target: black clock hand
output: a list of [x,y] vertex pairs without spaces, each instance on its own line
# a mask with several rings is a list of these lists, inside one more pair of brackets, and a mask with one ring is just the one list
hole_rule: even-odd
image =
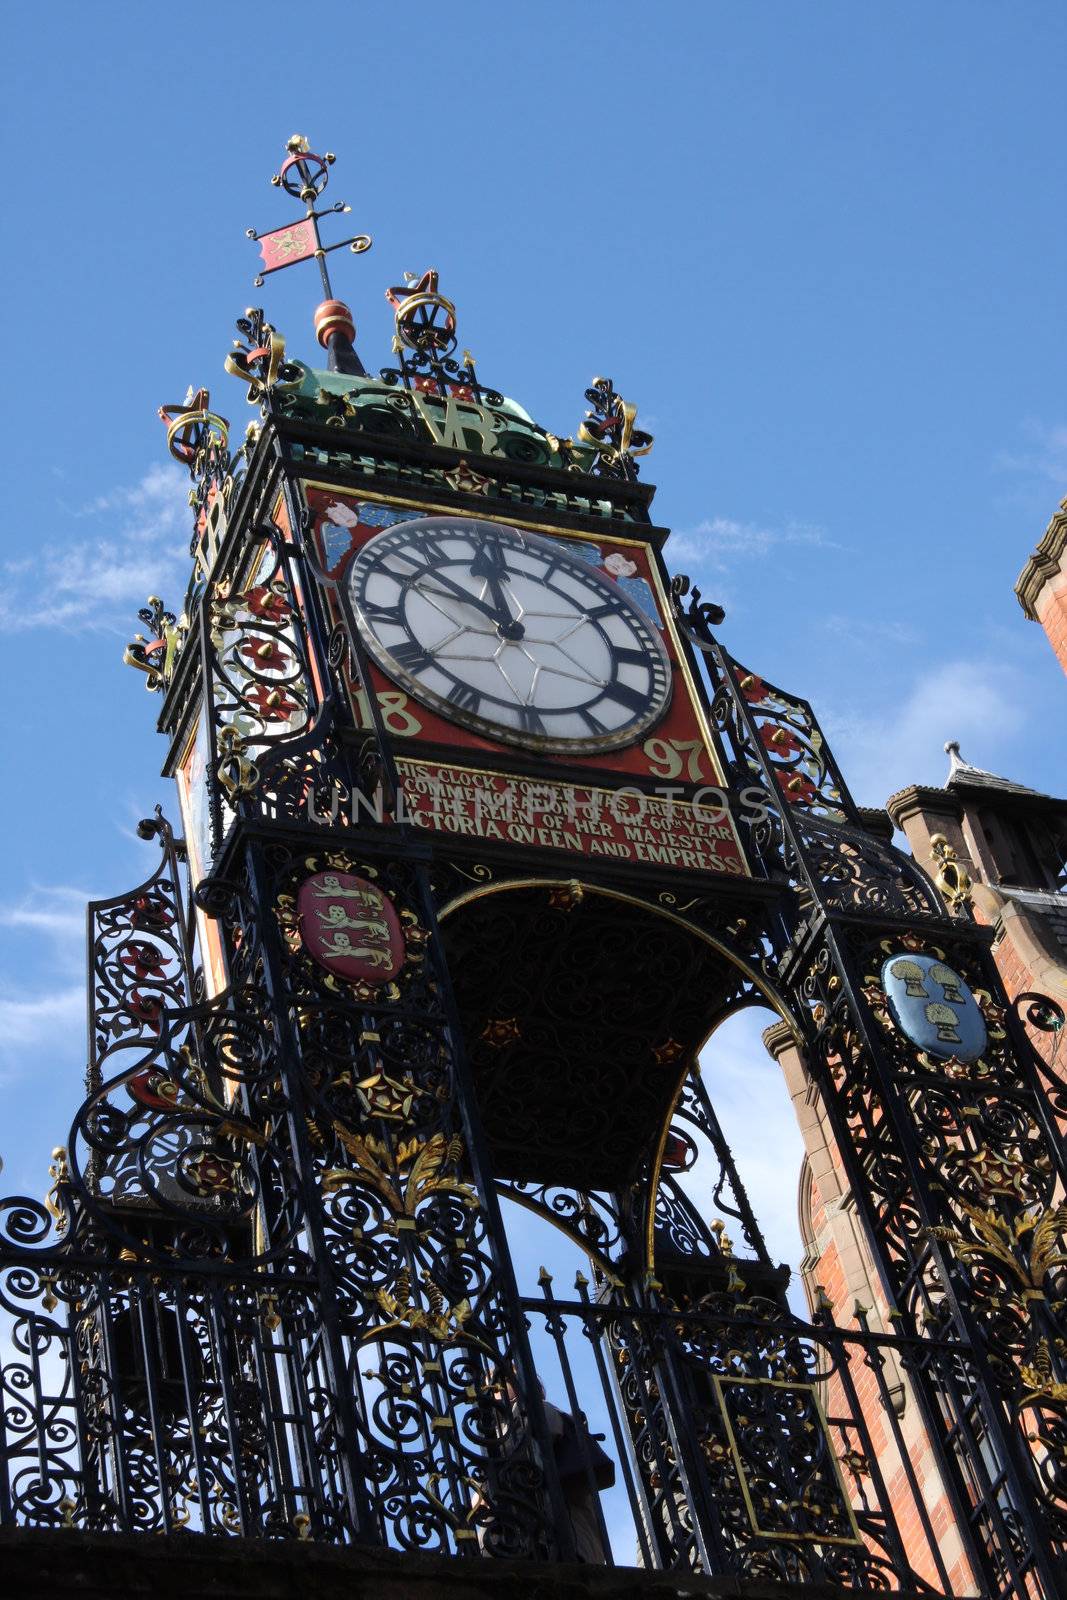
[[504,619],[495,605],[466,589],[461,585],[450,579],[437,569],[429,568],[420,568],[413,573],[405,576],[403,580],[406,585],[417,590],[421,580],[430,579],[438,586],[438,592],[442,590],[485,615],[495,624],[511,620],[510,611]]
[[482,539],[470,568],[472,575],[486,577],[497,586],[508,579],[510,575],[507,565],[505,552],[499,541],[494,539]]
[[482,542],[470,568],[472,576],[486,578],[497,614],[497,626],[503,637],[510,640],[519,640],[524,636],[525,630],[521,622],[516,620],[510,608],[503,586],[510,576],[504,550],[498,541],[489,539]]
[[[524,637],[525,630],[522,624],[514,619],[503,593],[498,589],[495,594],[493,603],[473,593],[446,576],[438,569],[423,567],[405,577],[404,582],[418,591],[420,580],[432,579],[439,592],[443,590],[487,616],[494,624],[500,637],[510,641]],[[430,595],[432,590],[422,591]]]

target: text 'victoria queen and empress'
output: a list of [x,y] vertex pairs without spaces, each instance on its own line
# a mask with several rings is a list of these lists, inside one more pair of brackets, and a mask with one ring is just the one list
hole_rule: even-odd
[[722,790],[709,789],[689,800],[662,791],[653,795],[633,787],[610,789],[518,777],[461,767],[402,760],[397,763],[408,821],[419,827],[475,838],[557,849],[581,855],[745,876],[746,868]]

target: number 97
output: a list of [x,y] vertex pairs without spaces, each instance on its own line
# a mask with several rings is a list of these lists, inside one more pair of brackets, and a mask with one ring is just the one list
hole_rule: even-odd
[[684,775],[690,782],[701,782],[704,778],[701,763],[703,745],[701,740],[671,740],[655,737],[645,741],[642,747],[654,775],[666,779],[674,779]]

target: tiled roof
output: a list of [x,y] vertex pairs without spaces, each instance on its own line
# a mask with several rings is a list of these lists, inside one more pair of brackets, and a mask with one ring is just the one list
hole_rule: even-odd
[[1055,797],[1020,784],[990,771],[973,766],[962,758],[958,741],[948,741],[944,748],[950,756],[950,768],[946,784],[948,789],[981,790],[1045,801],[1055,804],[1059,803]]

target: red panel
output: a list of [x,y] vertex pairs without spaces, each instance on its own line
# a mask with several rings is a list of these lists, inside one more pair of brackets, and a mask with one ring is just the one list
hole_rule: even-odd
[[398,762],[406,820],[436,832],[564,851],[599,861],[616,860],[739,876],[747,871],[728,813],[721,804],[696,805],[681,799],[647,795],[631,787],[603,789],[549,778],[531,778],[433,762],[400,758]]
[[[666,714],[647,739],[629,748],[579,757],[582,767],[654,779],[669,784],[721,785],[722,779],[707,730],[696,706],[693,691],[665,607],[658,575],[646,545],[610,534],[578,538],[569,532],[539,528],[527,530],[567,543],[592,547],[600,556],[595,565],[601,575],[625,585],[644,582],[657,612],[657,621],[673,669],[672,699]],[[383,527],[403,517],[451,514],[428,507],[415,510],[310,487],[307,492],[321,564],[330,577],[341,579],[354,554]],[[427,741],[472,753],[507,753],[508,747],[462,727],[422,705],[372,665],[369,684],[383,704],[389,731],[399,742]],[[540,757],[547,767],[573,767],[574,755],[546,752]]]

